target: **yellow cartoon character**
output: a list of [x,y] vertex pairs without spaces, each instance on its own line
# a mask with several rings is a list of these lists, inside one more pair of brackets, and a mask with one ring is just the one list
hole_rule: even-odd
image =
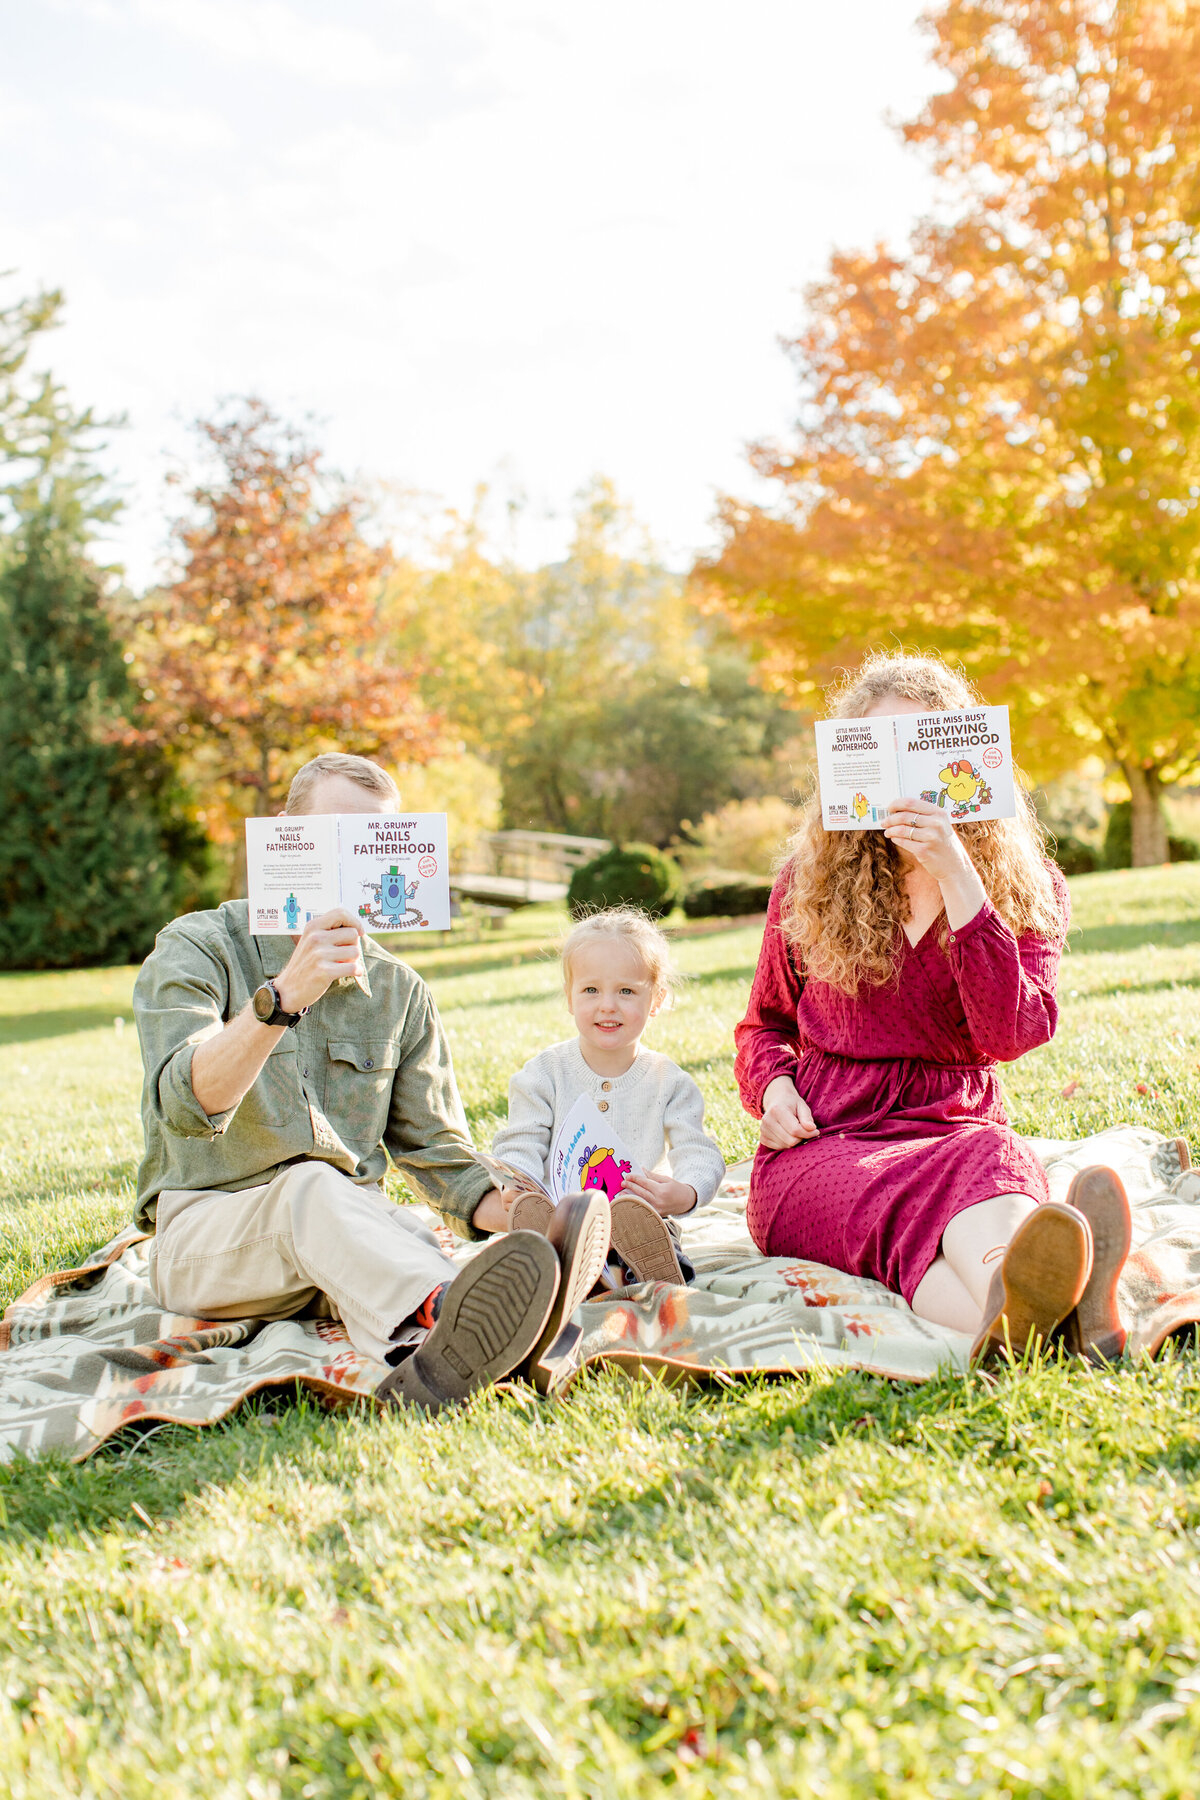
[[951,816],[956,818],[979,811],[992,802],[992,791],[984,778],[966,758],[951,762],[939,772],[940,789],[923,793],[921,797],[930,803],[945,807],[948,798],[951,803]]
[[853,810],[856,817],[860,819],[864,817],[869,809],[869,803],[865,795],[860,792],[854,796],[853,805]]
[[939,774],[939,779],[950,799],[958,806],[966,807],[974,797],[980,784],[980,776],[968,760],[952,761]]

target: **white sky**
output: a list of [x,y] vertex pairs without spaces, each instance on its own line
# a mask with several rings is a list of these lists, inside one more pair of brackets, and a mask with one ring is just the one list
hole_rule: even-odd
[[594,471],[610,474],[677,566],[708,540],[715,492],[751,492],[745,442],[787,428],[794,382],[777,340],[799,323],[802,286],[822,271],[831,247],[901,239],[930,198],[928,176],[882,119],[911,113],[934,81],[915,27],[916,0],[311,0],[0,0],[0,267],[17,269],[6,296],[45,282],[67,290],[67,325],[48,342],[47,359],[79,403],[129,415],[112,455],[131,502],[113,546],[138,583],[150,577],[165,539],[167,458],[187,449],[185,423],[226,395],[255,391],[291,417],[310,416],[337,467],[465,504],[481,479],[528,496],[520,551],[542,557],[562,547],[572,495]]

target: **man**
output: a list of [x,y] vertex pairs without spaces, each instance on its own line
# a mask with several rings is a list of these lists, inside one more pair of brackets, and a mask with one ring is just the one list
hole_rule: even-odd
[[[416,974],[368,937],[353,913],[338,907],[314,919],[293,939],[250,936],[246,900],[176,919],[161,932],[135,986],[134,1005],[145,1070],[142,1114],[147,1149],[139,1173],[137,1220],[156,1232],[149,1259],[151,1280],[165,1309],[202,1319],[339,1316],[358,1350],[392,1367],[378,1391],[386,1399],[437,1409],[508,1373],[525,1370],[545,1392],[570,1378],[577,1328],[562,1328],[599,1273],[607,1224],[587,1201],[567,1208],[553,1242],[528,1231],[494,1237],[460,1273],[418,1219],[386,1199],[381,1186],[389,1154],[461,1237],[482,1239],[472,1220],[491,1184],[473,1159],[448,1045],[429,990]],[[387,771],[359,756],[321,755],[303,767],[292,782],[286,811],[301,814],[397,811],[400,795]]]

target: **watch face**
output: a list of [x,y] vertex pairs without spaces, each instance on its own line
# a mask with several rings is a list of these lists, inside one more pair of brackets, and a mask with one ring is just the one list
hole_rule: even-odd
[[258,1019],[262,1022],[268,1022],[276,1008],[276,998],[273,988],[267,983],[257,989],[253,995],[252,1002],[253,1008]]

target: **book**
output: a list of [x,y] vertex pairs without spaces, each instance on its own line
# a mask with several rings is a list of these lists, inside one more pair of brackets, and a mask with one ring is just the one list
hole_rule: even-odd
[[900,798],[920,798],[945,809],[954,823],[1016,816],[1016,804],[1008,712],[1006,705],[963,710],[820,721],[815,726],[822,819],[826,830],[883,829],[889,804]]
[[640,1175],[644,1172],[588,1095],[578,1097],[554,1136],[550,1151],[548,1180],[542,1180],[507,1162],[480,1151],[473,1152],[474,1160],[490,1175],[495,1185],[518,1192],[539,1193],[556,1205],[567,1195],[588,1190],[602,1190],[611,1202],[621,1191],[626,1174]]
[[392,933],[410,929],[451,927],[446,814],[375,814],[355,813],[338,815],[286,815],[246,820],[249,927],[253,935],[297,935],[310,920],[340,904],[356,915],[370,933]]

